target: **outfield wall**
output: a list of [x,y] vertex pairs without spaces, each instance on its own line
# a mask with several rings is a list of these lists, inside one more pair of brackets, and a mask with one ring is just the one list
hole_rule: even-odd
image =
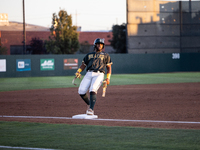
[[[67,76],[74,75],[77,69],[81,64],[82,60],[85,55],[80,54],[78,55],[0,55],[0,77],[22,77],[51,76]],[[111,58],[113,62],[112,69],[113,74],[117,74],[140,73],[150,73],[169,72],[196,71],[200,71],[200,53],[190,53],[186,54],[186,53],[181,54],[177,53],[172,54],[110,54]]]

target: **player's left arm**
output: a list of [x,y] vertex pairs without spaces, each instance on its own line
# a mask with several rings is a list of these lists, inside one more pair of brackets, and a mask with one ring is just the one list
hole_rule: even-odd
[[111,64],[109,64],[106,66],[107,70],[107,76],[105,80],[107,83],[108,86],[110,83],[110,79],[112,71],[112,69]]

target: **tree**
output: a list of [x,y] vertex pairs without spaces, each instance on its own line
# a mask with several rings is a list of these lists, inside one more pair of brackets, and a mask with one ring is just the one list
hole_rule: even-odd
[[35,54],[46,54],[46,51],[43,40],[42,40],[38,38],[32,38],[31,42],[30,43],[30,48],[29,49],[30,53]]
[[76,32],[77,28],[77,27],[72,25],[72,19],[71,15],[68,15],[66,11],[62,10],[60,10],[58,14],[58,17],[54,12],[52,20],[52,25],[50,29],[51,33],[51,36],[49,37],[49,41],[46,41],[46,46],[47,52],[55,54],[74,54],[79,48],[78,33]]
[[7,47],[0,46],[0,55],[6,55],[8,50]]
[[90,51],[90,45],[88,41],[85,41],[81,43],[80,46],[80,51],[79,49],[80,53],[85,54],[89,53]]
[[112,27],[112,31],[113,37],[111,41],[109,42],[111,42],[111,46],[117,51],[114,53],[126,53],[126,24],[121,24],[123,25],[115,25]]

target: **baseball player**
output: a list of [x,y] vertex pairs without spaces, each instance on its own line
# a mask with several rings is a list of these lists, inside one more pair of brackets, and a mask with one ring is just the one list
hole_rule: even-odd
[[[110,81],[111,72],[111,68],[112,62],[110,57],[109,54],[101,51],[105,48],[104,39],[97,38],[94,42],[94,52],[89,53],[84,57],[81,65],[75,74],[77,78],[80,78],[81,72],[87,67],[86,72],[87,70],[87,72],[80,84],[78,91],[78,92],[81,97],[85,102],[88,106],[88,108],[86,112],[87,115],[94,115],[94,104],[95,106],[97,92],[103,82],[103,80],[109,85]],[[104,79],[105,69],[106,68],[107,70],[107,76],[105,80]],[[87,95],[88,94],[86,94],[89,89],[90,96],[90,100]]]

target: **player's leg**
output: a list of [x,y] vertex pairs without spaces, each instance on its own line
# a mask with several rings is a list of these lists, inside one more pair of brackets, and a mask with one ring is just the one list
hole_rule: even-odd
[[90,104],[90,109],[92,109],[93,111],[96,100],[96,93],[92,91],[90,93],[90,101],[89,106]]
[[78,92],[81,97],[85,102],[88,106],[89,105],[89,101],[90,101],[88,98],[87,94],[86,94],[90,86],[91,82],[91,72],[87,72],[80,84],[78,91]]
[[87,95],[88,94],[79,94],[84,101],[87,105],[90,105],[89,101],[90,101]]
[[100,87],[102,83],[104,78],[104,74],[102,73],[93,73],[93,76],[90,88],[89,90],[90,94],[90,109],[94,110],[92,109],[94,109],[94,104],[95,106],[97,92]]

